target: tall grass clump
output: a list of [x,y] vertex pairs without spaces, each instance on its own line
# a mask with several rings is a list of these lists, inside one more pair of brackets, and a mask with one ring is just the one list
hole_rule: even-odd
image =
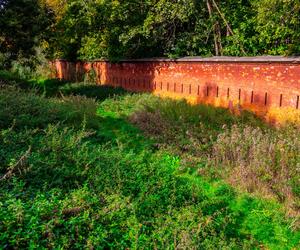
[[258,191],[262,194],[267,195],[274,195],[282,202],[286,203],[294,209],[299,211],[300,207],[300,130],[294,126],[290,126],[282,128],[265,130],[255,127],[234,125],[218,135],[218,137],[213,147],[212,159],[215,165],[221,167],[222,171],[227,170],[230,182],[234,185],[242,186],[250,192]]

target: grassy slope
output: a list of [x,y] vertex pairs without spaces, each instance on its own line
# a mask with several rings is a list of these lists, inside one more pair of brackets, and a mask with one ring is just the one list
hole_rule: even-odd
[[[64,85],[50,94],[62,92],[64,97],[45,98],[35,94],[5,87],[1,89],[0,98],[0,176],[6,176],[0,182],[0,247],[65,248],[145,248],[172,249],[178,247],[213,249],[217,248],[238,249],[257,249],[265,247],[272,249],[290,249],[299,247],[300,233],[293,228],[295,220],[285,218],[283,206],[274,201],[255,198],[247,194],[236,191],[215,175],[201,175],[191,166],[193,162],[201,167],[207,160],[207,153],[191,152],[190,144],[183,132],[177,129],[171,133],[163,130],[165,137],[155,130],[148,134],[151,138],[146,139],[140,129],[145,130],[145,123],[141,123],[139,111],[147,104],[147,109],[156,108],[159,99],[150,95],[128,94],[124,91],[108,88],[74,85]],[[235,118],[223,110],[217,110],[199,105],[210,137],[214,137],[223,124],[231,125],[241,123],[263,126],[260,122],[247,115],[242,118]],[[190,110],[182,103],[172,102],[181,117]],[[96,102],[87,98],[75,97],[67,97],[71,92],[99,98]],[[223,116],[215,124],[210,118]],[[205,152],[209,151],[210,146],[198,150]],[[165,126],[158,119],[157,127]],[[129,120],[140,127],[139,129],[132,125]],[[113,92],[120,96],[112,98]]]

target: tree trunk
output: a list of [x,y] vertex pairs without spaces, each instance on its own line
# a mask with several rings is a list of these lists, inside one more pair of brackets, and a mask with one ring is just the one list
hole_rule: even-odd
[[[218,56],[219,56],[219,51],[218,40],[216,30],[216,22],[213,26],[213,31],[214,41],[215,55]],[[212,19],[212,8],[209,0],[207,0],[206,3],[207,3],[207,7],[210,19],[211,17]]]

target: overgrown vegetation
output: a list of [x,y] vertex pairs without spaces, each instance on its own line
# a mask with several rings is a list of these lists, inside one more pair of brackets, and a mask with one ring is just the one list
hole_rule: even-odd
[[169,147],[185,159],[187,167],[195,169],[201,174],[207,176],[224,178],[234,186],[239,186],[243,191],[253,192],[265,197],[274,197],[281,202],[286,204],[291,213],[299,214],[300,196],[299,192],[300,182],[299,166],[300,162],[300,126],[291,124],[278,128],[269,127],[250,113],[244,111],[239,117],[234,117],[226,110],[198,105],[193,107],[183,101],[176,102],[169,100],[164,102],[159,101],[154,104],[146,105],[144,109],[135,113],[131,117],[131,121],[147,134],[159,141],[162,148]]
[[300,125],[290,125],[279,128],[269,127],[252,114],[244,111],[237,117],[226,110],[203,105],[191,106],[185,102],[159,98],[148,94],[129,93],[122,89],[90,84],[96,78],[92,71],[85,78],[83,83],[72,83],[50,79],[52,75],[48,60],[63,58],[70,60],[106,58],[113,61],[123,58],[228,55],[294,55],[299,53],[300,1],[258,0],[207,0],[203,1],[189,0],[179,1],[159,0],[127,1],[79,0],[1,0],[0,5],[0,249],[7,249],[247,249],[300,249],[299,213],[300,209]]
[[[224,110],[202,105],[190,106],[182,101],[163,100],[148,94],[135,94],[107,87],[65,83],[51,87],[51,81],[47,81],[46,87],[30,89],[42,83],[32,81],[28,84],[16,84],[10,79],[2,81],[0,95],[0,246],[5,249],[18,248],[65,248],[80,249],[85,248],[116,249],[141,248],[172,249],[181,248],[196,249],[298,249],[300,240],[298,209],[294,204],[299,197],[299,172],[297,168],[299,157],[298,128],[270,129],[251,114],[243,113],[239,118]],[[254,180],[267,188],[269,194],[279,199],[263,198],[261,185],[253,185],[255,194],[245,193],[243,187]],[[237,174],[241,168],[250,178]],[[289,205],[285,207],[283,198],[289,198]],[[295,212],[289,214],[286,207]]]

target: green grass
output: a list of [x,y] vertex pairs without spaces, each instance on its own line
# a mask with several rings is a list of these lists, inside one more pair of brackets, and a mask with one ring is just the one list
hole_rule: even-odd
[[[300,240],[300,233],[296,226],[298,217],[287,217],[284,205],[273,199],[266,199],[240,191],[239,187],[231,186],[215,167],[209,167],[210,162],[216,162],[209,158],[216,152],[214,143],[230,128],[244,125],[259,128],[263,131],[274,131],[248,112],[239,117],[232,116],[228,111],[201,105],[193,107],[181,101],[162,100],[147,94],[135,94],[108,87],[97,87],[84,84],[67,83],[49,88],[49,92],[32,91],[24,86],[22,91],[11,86],[2,86],[0,96],[0,248],[7,249],[15,248],[96,249],[173,249],[177,248],[218,249],[298,249]],[[91,99],[81,95],[96,98]]]

